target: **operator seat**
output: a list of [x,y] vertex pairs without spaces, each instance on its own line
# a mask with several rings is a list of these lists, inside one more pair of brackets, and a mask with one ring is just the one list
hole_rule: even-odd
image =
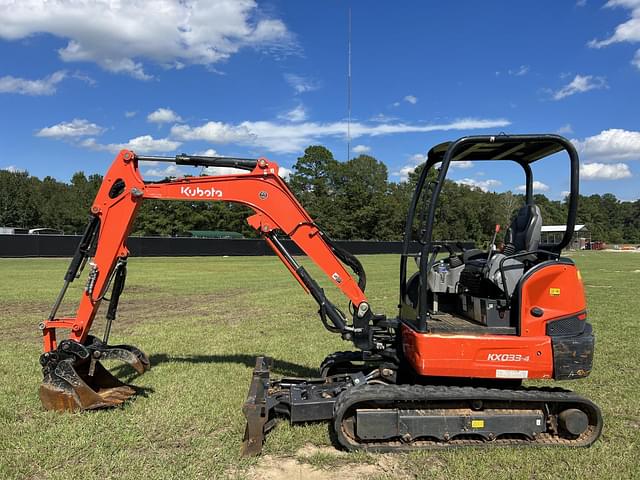
[[[534,252],[538,249],[541,238],[542,217],[539,206],[532,204],[528,204],[519,209],[505,236],[505,245],[503,252],[493,254],[487,263],[485,270],[488,279],[510,296],[513,292],[517,283],[524,273],[527,266],[538,259],[536,252],[515,258],[505,258],[513,255],[526,252]],[[501,262],[505,273],[505,286],[503,280],[500,270]]]
[[517,214],[506,233],[505,238],[505,247],[503,253],[508,256],[521,252],[534,251],[538,249],[541,237],[541,233],[542,219],[539,207],[536,205],[526,205],[518,210]]

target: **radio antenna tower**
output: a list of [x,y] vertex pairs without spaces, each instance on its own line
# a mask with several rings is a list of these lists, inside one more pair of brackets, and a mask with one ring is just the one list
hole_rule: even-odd
[[348,86],[347,99],[348,120],[347,129],[347,162],[350,158],[351,144],[351,101],[352,103],[351,94],[351,14],[351,7],[349,7],[348,12],[348,61],[347,88]]

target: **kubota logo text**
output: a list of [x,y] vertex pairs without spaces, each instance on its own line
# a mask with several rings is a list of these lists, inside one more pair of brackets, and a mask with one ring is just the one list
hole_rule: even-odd
[[218,190],[213,187],[209,188],[203,189],[199,187],[188,187],[182,186],[180,192],[181,194],[190,197],[212,198],[215,197],[221,198],[223,194],[222,190]]
[[488,361],[514,362],[524,362],[529,361],[530,356],[524,356],[520,354],[507,354],[489,353],[487,357]]

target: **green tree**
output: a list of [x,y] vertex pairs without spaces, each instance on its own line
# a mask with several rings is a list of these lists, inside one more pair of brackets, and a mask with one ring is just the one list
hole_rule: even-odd
[[331,235],[335,235],[334,221],[337,215],[337,206],[334,201],[336,190],[336,182],[339,164],[334,158],[332,152],[325,147],[316,145],[307,147],[303,156],[298,158],[293,168],[293,172],[290,177],[289,182],[290,187],[298,199],[308,211],[312,218]]

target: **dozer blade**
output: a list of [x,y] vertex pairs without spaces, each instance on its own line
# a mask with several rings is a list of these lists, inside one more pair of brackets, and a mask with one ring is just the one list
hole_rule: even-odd
[[122,382],[114,377],[97,359],[116,359],[129,363],[139,374],[149,369],[149,360],[138,348],[120,345],[115,347],[94,343],[87,346],[65,339],[56,350],[41,356],[44,378],[39,391],[41,402],[46,410],[71,411],[105,408],[120,405],[137,393],[136,388]]
[[269,418],[269,406],[267,400],[269,385],[270,368],[272,362],[270,358],[266,357],[257,357],[256,364],[253,373],[252,379],[247,398],[243,406],[242,410],[247,422],[243,439],[241,454],[242,457],[256,456],[261,453],[265,435],[265,425]]

